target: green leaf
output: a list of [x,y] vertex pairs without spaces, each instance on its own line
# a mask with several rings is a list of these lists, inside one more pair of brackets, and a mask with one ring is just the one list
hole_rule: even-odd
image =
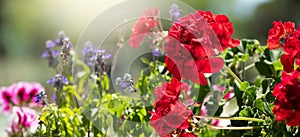
[[233,85],[234,83],[233,88],[234,86],[234,93],[236,97],[238,106],[241,107],[243,104],[243,98],[242,97],[243,93],[240,89],[240,87],[239,89],[235,82],[234,81]]
[[241,89],[242,91],[246,91],[249,86],[249,83],[246,81],[245,81],[241,83]]
[[258,88],[254,86],[249,86],[251,87],[247,88],[246,92],[245,92],[249,100],[252,102],[256,99],[256,95]]
[[269,77],[274,76],[275,70],[274,66],[265,62],[266,61],[261,61],[259,62],[255,62],[255,66],[260,75],[266,76]]
[[242,117],[252,117],[254,113],[252,109],[249,107],[248,107],[244,108],[244,109],[240,111],[239,116]]
[[149,65],[150,63],[150,62],[147,58],[143,57],[142,56],[141,60],[143,63]]
[[262,111],[264,111],[264,103],[262,99],[260,98],[258,99],[256,99],[255,102],[255,107]]
[[266,78],[262,81],[261,86],[262,84],[262,93],[264,94],[270,92],[271,92],[271,88],[272,86],[275,81],[273,78]]

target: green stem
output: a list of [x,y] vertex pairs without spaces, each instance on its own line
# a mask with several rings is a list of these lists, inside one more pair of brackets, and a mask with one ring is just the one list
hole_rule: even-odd
[[242,70],[238,73],[242,73],[256,66],[255,65],[254,63],[252,64],[247,66]]
[[224,65],[225,70],[236,80],[240,85],[242,82],[239,78],[231,69]]
[[251,130],[259,128],[262,128],[264,126],[253,126],[239,127],[227,127],[215,126],[210,124],[206,124],[206,126],[213,129],[216,129],[221,130],[219,129],[226,130]]
[[264,122],[264,120],[256,118],[241,117],[213,117],[207,116],[195,115],[192,117],[197,118],[204,118],[211,119],[226,120],[236,120],[249,121],[260,122]]
[[200,86],[199,89],[197,100],[194,105],[194,111],[193,109],[194,114],[200,114],[201,112],[202,103],[204,99],[210,91],[209,85],[210,87],[210,83],[208,80],[208,85],[206,86],[198,85]]

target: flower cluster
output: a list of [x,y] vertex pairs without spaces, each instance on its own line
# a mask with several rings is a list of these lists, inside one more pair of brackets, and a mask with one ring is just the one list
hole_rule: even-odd
[[35,96],[34,100],[36,104],[37,103],[41,102],[42,106],[43,107],[48,104],[47,101],[47,96],[44,91],[39,91]]
[[223,67],[224,63],[223,59],[215,56],[217,55],[228,47],[234,48],[239,45],[239,40],[230,38],[233,33],[232,23],[229,20],[226,15],[214,15],[209,11],[205,12],[200,10],[193,14],[190,14],[181,18],[176,22],[173,25],[170,29],[168,35],[166,39],[166,50],[167,56],[165,62],[169,71],[175,77],[179,79],[182,77],[184,79],[188,79],[196,83],[206,85],[207,83],[204,73],[213,73],[219,71]]
[[152,45],[149,47],[152,48],[152,55],[157,57],[158,56],[163,55],[164,53],[164,40],[167,35],[167,31],[163,31],[159,32],[161,31],[157,32],[153,31],[151,34],[150,36],[149,34],[149,38],[152,42]]
[[92,42],[88,41],[84,43],[84,47],[82,51],[82,56],[84,61],[90,68],[91,69],[99,76],[105,73],[109,70],[109,66],[107,65],[106,60],[110,58],[111,56],[111,54],[105,53],[105,50],[101,49],[97,49],[93,44]]
[[173,23],[177,21],[181,16],[181,11],[179,10],[179,6],[178,5],[174,3],[175,4],[172,4],[169,10],[169,14],[171,15],[170,19],[171,17],[171,23]]
[[58,89],[62,89],[62,88],[64,84],[68,84],[69,82],[69,80],[64,76],[59,75],[61,74],[56,74],[54,78],[50,78],[47,82],[49,84],[53,84],[54,87]]
[[145,10],[142,15],[138,20],[135,25],[134,25],[132,29],[133,33],[131,37],[130,36],[129,44],[134,48],[138,47],[146,36],[153,28],[157,27],[158,23],[158,22],[156,19],[159,13],[157,8],[153,7],[155,8],[150,8]]
[[123,77],[121,78],[122,77],[117,77],[115,81],[115,83],[120,89],[122,91],[126,93],[129,93],[136,92],[136,90],[134,86],[134,81],[133,83],[132,77],[129,73],[125,73]]
[[31,105],[37,105],[39,104],[34,101],[34,96],[40,91],[44,91],[44,87],[40,84],[36,82],[16,82],[18,83],[13,83],[11,86],[7,87],[1,87],[0,92],[1,96],[0,97],[0,101],[3,107],[3,111],[6,112],[7,112],[11,111],[11,107],[15,106],[26,105],[24,104]]
[[300,74],[299,70],[298,70],[291,73],[288,73],[284,71],[282,73],[282,81],[278,84],[276,85],[274,89],[273,94],[276,98],[275,105],[273,112],[276,116],[276,120],[279,121],[286,120],[286,124],[290,126],[300,126],[300,99],[299,101],[300,95],[300,84],[299,77],[300,79]]
[[292,22],[286,22],[282,23],[282,21],[278,21],[280,22],[273,22],[273,28],[271,28],[268,35],[268,39],[267,44],[269,49],[276,49],[282,47],[284,51],[284,53],[281,57],[281,62],[283,66],[285,71],[289,73],[293,71],[294,69],[294,63],[296,63],[299,67],[300,65],[300,28],[299,26],[297,31],[295,28],[295,24]]
[[14,117],[10,126],[10,128],[6,129],[7,134],[10,136],[29,136],[28,131],[29,133],[29,129],[34,130],[36,129],[38,125],[38,121],[36,119],[37,116],[36,111],[29,108],[24,107],[20,108],[18,107],[14,107],[14,114],[18,115]]
[[[72,46],[68,39],[69,39],[63,31],[61,31],[58,33],[58,37],[53,41],[51,40],[47,40],[45,45],[46,49],[42,54],[41,58],[45,58],[49,61],[48,62],[49,67],[56,68],[58,66],[59,62],[59,55],[61,55],[66,61],[67,55],[71,54],[70,53],[70,50]],[[59,52],[56,47],[57,47],[61,48],[62,52]]]
[[84,43],[84,47],[82,51],[82,55],[84,63],[86,63],[93,71],[93,69],[100,74],[107,72],[109,67],[107,66],[106,61],[108,59],[112,56],[111,55],[107,53],[105,53],[105,50],[101,49],[97,49],[92,42],[88,41]]
[[[299,70],[300,62],[300,26],[297,31],[293,22],[284,22],[280,21],[278,22],[273,22],[273,28],[271,28],[268,35],[268,39],[267,43],[270,50],[276,49],[282,47],[284,52],[280,59],[281,63],[283,66],[282,77],[282,81],[276,85],[274,89],[273,94],[276,98],[275,106],[273,111],[276,116],[276,121],[281,121],[285,120],[287,125],[292,126],[300,126],[300,108],[299,104],[300,92],[299,88],[300,84],[299,77],[300,79],[300,68]],[[299,65],[295,69],[295,64]]]
[[11,125],[10,126],[6,131],[10,136],[27,136],[30,128],[36,129],[37,125],[36,112],[28,107],[38,106],[42,105],[40,103],[36,101],[35,95],[39,92],[44,91],[44,87],[40,84],[36,82],[16,82],[18,83],[14,83],[8,87],[1,87],[0,90],[0,97],[1,107],[4,107],[3,108],[2,112],[7,113],[9,113],[13,115],[16,115],[12,121]]
[[172,134],[176,134],[180,136],[181,137],[191,136],[191,137],[195,136],[195,135],[188,133],[184,130],[186,129],[190,126],[189,121],[192,115],[192,111],[187,108],[179,99],[180,92],[184,89],[183,84],[175,78],[174,77],[170,83],[163,83],[162,86],[156,88],[154,92],[157,98],[154,104],[154,111],[149,113],[151,113],[150,125],[157,131],[160,136],[171,136]]

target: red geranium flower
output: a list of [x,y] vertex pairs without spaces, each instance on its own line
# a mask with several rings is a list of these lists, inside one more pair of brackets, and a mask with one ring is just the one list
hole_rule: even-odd
[[181,135],[180,133],[178,137],[198,137],[196,135],[189,133],[188,133],[184,131],[183,133],[182,131]]
[[282,79],[281,83],[277,84],[274,89],[273,94],[276,98],[275,106],[273,110],[273,111],[276,116],[276,120],[279,121],[285,120],[287,125],[292,126],[300,126],[300,99],[299,101],[300,95],[300,87],[299,89],[300,83],[299,79],[300,77],[300,72],[296,71],[293,72],[289,74],[284,71],[282,73]]
[[160,136],[170,135],[169,134],[176,130],[183,130],[189,127],[190,126],[188,120],[191,116],[192,115],[192,111],[188,109],[185,105],[178,101],[178,98],[182,90],[187,90],[187,85],[182,83],[178,80],[175,78],[173,78],[170,83],[163,83],[162,86],[156,88],[154,92],[157,97],[157,98],[154,104],[154,111],[149,113],[151,113],[150,125],[158,132]]
[[233,33],[233,28],[231,23],[228,18],[224,15],[214,15],[209,11],[206,12],[202,11],[197,12],[186,16],[179,19],[179,21],[173,24],[169,31],[168,35],[166,39],[166,52],[167,54],[165,62],[170,73],[174,75],[178,79],[182,78],[191,80],[191,81],[205,85],[207,84],[206,78],[204,77],[204,73],[213,73],[218,71],[224,66],[224,61],[220,58],[215,57],[217,51],[221,52],[228,47],[235,47],[239,45],[239,41],[230,37]]
[[300,29],[298,26],[298,30],[295,30],[295,24],[292,22],[286,22],[282,23],[282,21],[278,21],[280,22],[273,22],[273,28],[270,29],[268,37],[268,46],[270,50],[275,49],[281,47],[283,47],[284,53],[281,57],[281,62],[283,66],[285,71],[289,73],[293,71],[294,69],[294,63],[299,64],[300,52]]
[[267,44],[269,49],[276,49],[283,46],[285,44],[281,42],[283,41],[281,40],[285,41],[285,38],[293,33],[295,29],[295,24],[292,22],[285,22],[283,25],[282,21],[276,22],[275,20],[273,23],[273,28],[272,28],[269,30]]
[[[189,127],[189,123],[188,120],[192,115],[192,111],[190,110],[184,105],[182,104],[177,101],[173,104],[167,104],[169,105],[168,108],[170,108],[169,113],[162,115],[161,116],[159,112],[151,112],[152,115],[150,121],[150,125],[157,131],[160,136],[164,136],[171,133],[175,130],[178,129],[183,130]],[[166,103],[162,101],[158,103]]]
[[155,6],[154,8],[150,8],[145,10],[142,15],[133,27],[132,29],[133,33],[131,37],[130,36],[129,44],[134,48],[138,47],[147,34],[151,29],[156,27],[158,23],[157,24],[156,16],[158,16],[158,10]]

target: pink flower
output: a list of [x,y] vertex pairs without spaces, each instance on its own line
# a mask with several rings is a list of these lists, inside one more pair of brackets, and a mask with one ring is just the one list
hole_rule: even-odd
[[9,129],[6,130],[6,131],[10,136],[17,135],[18,132],[25,132],[26,127],[28,129],[30,128],[35,129],[37,127],[38,123],[36,112],[36,111],[33,110],[29,108],[25,107],[13,107],[13,112],[18,115],[15,117],[14,118],[11,124]]
[[3,108],[3,111],[6,112],[10,111],[11,106],[22,104],[33,105],[39,105],[34,101],[34,97],[40,90],[44,91],[44,87],[40,84],[36,82],[16,82],[18,83],[13,83],[11,86],[7,87],[2,87],[0,90],[0,101]]
[[1,95],[0,96],[1,105],[3,108],[3,112],[9,112],[10,108],[11,108],[11,104],[14,104],[14,101],[12,100],[14,95],[12,92],[9,91],[11,91],[9,87],[1,87],[0,90]]

